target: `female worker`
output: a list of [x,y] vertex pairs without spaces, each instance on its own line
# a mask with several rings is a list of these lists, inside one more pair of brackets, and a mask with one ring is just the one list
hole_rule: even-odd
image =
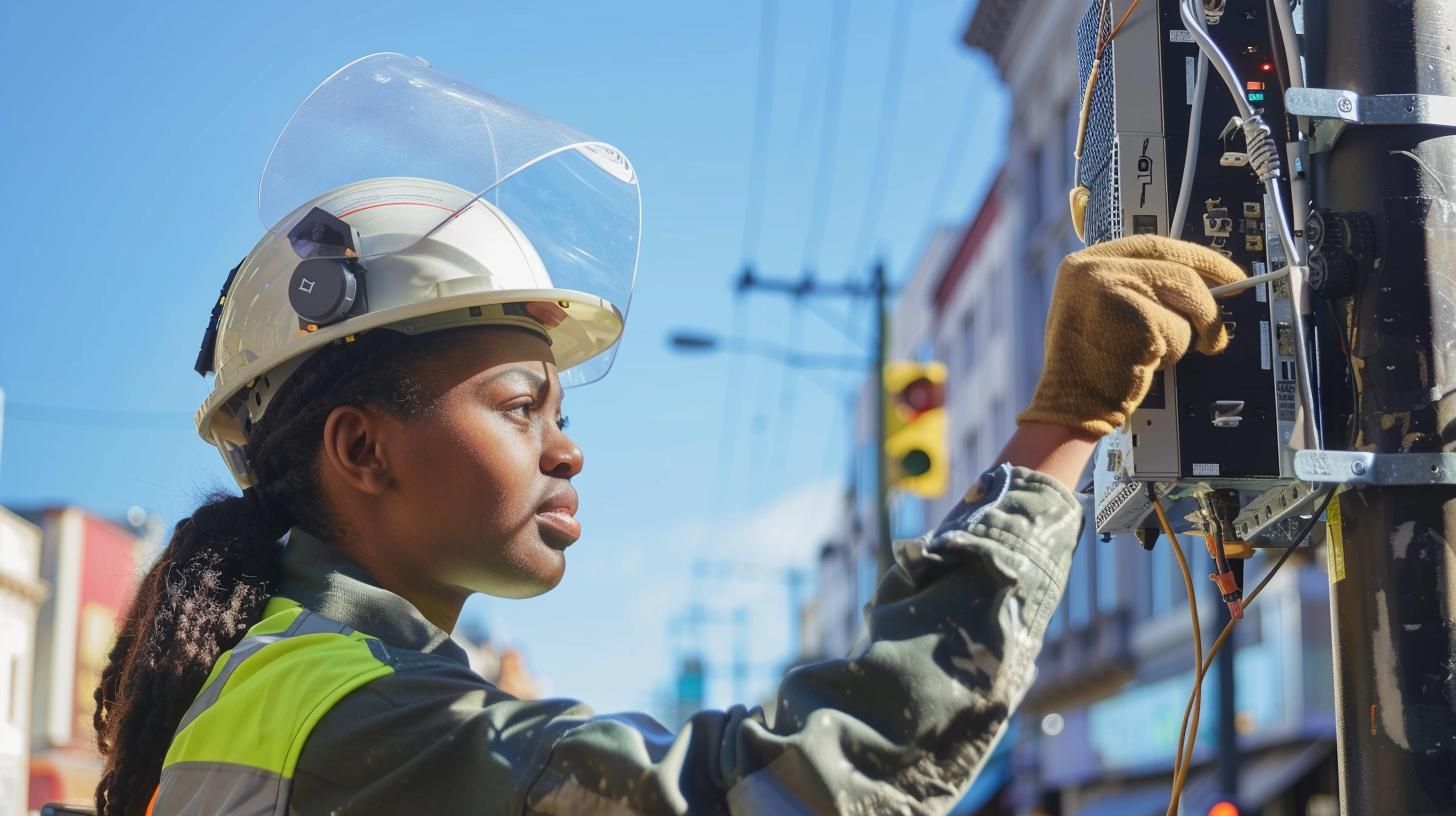
[[783,680],[774,710],[701,711],[675,735],[641,714],[597,715],[572,700],[517,701],[474,674],[448,635],[471,592],[523,598],[550,590],[563,576],[566,548],[580,536],[573,480],[583,456],[564,431],[562,388],[603,374],[624,322],[637,256],[639,202],[633,168],[616,150],[454,81],[415,59],[379,54],[348,65],[318,88],[293,117],[270,156],[258,198],[268,232],[228,279],[206,335],[197,369],[216,374],[197,427],[222,453],[244,494],[216,496],[180,524],[138,591],[97,692],[96,728],[107,765],[95,799],[102,814],[259,813],[920,813],[946,810],[970,783],[1029,684],[1044,628],[1061,594],[1082,514],[1068,487],[1079,477],[1096,439],[1125,420],[1155,371],[1191,347],[1215,353],[1226,340],[1208,286],[1237,279],[1239,270],[1209,250],[1143,236],[1074,254],[1063,266],[1049,324],[1046,371],[1018,433],[935,532],[900,547],[867,612],[868,639],[851,657],[799,668]]

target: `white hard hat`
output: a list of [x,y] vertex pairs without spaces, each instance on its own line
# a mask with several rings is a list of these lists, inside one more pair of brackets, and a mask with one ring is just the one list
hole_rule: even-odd
[[[317,350],[369,330],[386,329],[413,334],[471,325],[517,325],[548,337],[564,384],[581,384],[605,375],[624,325],[635,273],[641,213],[635,174],[620,151],[444,77],[420,60],[386,53],[351,63],[317,88],[290,121],[271,154],[259,191],[259,212],[269,229],[225,284],[198,360],[199,373],[214,372],[213,389],[197,413],[198,434],[218,448],[236,480],[244,489],[254,483],[245,452],[249,432],[292,373]],[[290,212],[279,209],[291,197]]]

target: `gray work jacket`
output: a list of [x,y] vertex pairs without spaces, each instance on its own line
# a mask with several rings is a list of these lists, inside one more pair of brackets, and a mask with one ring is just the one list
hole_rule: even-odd
[[573,699],[519,701],[470,671],[463,650],[403,599],[381,588],[366,572],[323,541],[296,530],[286,548],[282,594],[325,616],[380,639],[392,652],[411,655],[392,672],[350,693],[325,714],[307,739],[295,773],[289,810],[299,813],[499,814],[820,813],[942,813],[954,804],[978,772],[1030,684],[1046,624],[1058,603],[1081,524],[1081,506],[1063,486],[1035,471],[1002,466],[987,472],[935,532],[895,547],[896,563],[865,610],[867,636],[851,655],[793,669],[780,684],[772,724],[761,708],[700,711],[675,733],[642,714],[599,714]]

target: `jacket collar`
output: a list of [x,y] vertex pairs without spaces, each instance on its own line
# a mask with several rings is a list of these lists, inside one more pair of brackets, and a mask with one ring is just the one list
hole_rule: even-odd
[[289,533],[282,557],[283,576],[279,594],[298,602],[308,609],[380,640],[387,646],[442,656],[469,665],[464,650],[403,598],[381,587],[367,571],[328,543],[300,528],[294,528]]

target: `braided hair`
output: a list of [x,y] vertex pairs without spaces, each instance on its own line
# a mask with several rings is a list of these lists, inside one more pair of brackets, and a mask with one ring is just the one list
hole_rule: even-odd
[[337,406],[375,406],[403,419],[417,416],[428,406],[414,372],[419,363],[455,341],[456,329],[414,337],[379,329],[319,350],[282,385],[262,420],[251,430],[247,454],[258,483],[240,496],[214,492],[190,517],[178,523],[167,546],[143,579],[121,625],[96,692],[93,722],[105,766],[94,799],[101,816],[143,815],[159,781],[162,763],[175,731],[220,655],[235,646],[260,616],[280,577],[280,539],[292,525],[329,538],[336,531],[320,493],[317,464],[325,420]]

